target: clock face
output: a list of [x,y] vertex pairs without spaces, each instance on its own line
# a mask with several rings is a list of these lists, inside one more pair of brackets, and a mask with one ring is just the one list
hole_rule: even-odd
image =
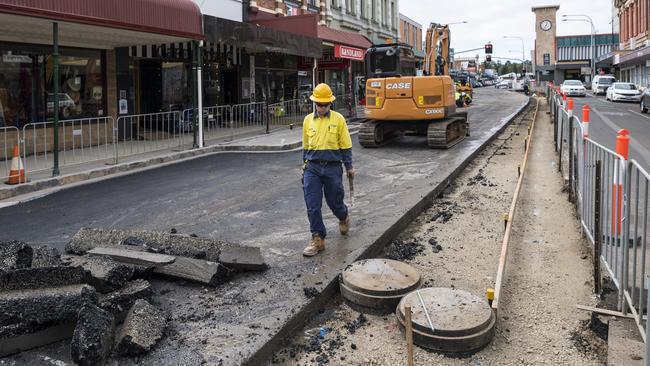
[[543,31],[547,31],[551,29],[552,27],[552,22],[549,20],[545,20],[540,23],[540,27]]

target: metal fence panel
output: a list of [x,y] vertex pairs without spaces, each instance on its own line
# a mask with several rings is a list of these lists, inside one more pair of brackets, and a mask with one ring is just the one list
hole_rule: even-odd
[[340,113],[345,117],[351,117],[354,110],[354,98],[352,94],[341,94],[339,95],[335,95],[336,99],[332,104],[332,109]]
[[[111,159],[114,155],[114,138],[112,130],[115,124],[112,117],[97,117],[59,121],[59,137],[58,145],[60,166],[67,166],[89,162]],[[53,151],[54,143],[54,121],[31,123],[24,126],[22,132],[22,154],[26,172],[30,173],[52,169],[54,157]]]
[[650,258],[647,254],[647,241],[649,221],[648,213],[650,204],[649,197],[650,175],[634,160],[630,160],[626,167],[625,192],[625,216],[622,242],[626,244],[621,246],[624,251],[624,270],[622,280],[625,298],[624,311],[629,307],[639,325],[645,324],[642,318],[647,308],[647,303],[644,303],[648,295],[648,288],[644,280],[648,270]]
[[268,108],[270,121],[269,124],[271,129],[292,125],[302,126],[302,122],[307,114],[312,113],[312,102],[306,103],[298,99],[286,101],[280,103],[270,104]]
[[168,149],[176,149],[181,150],[190,147],[193,140],[192,129],[192,125],[189,121],[182,118],[182,113],[178,111],[166,112],[122,116],[118,118],[114,132],[116,142],[115,149],[115,161],[118,162],[119,158],[139,154]]

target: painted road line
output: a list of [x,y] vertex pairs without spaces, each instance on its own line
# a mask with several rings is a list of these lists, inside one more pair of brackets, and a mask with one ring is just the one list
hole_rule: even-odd
[[650,119],[650,116],[644,114],[634,110],[627,110],[630,112],[645,118],[648,119]]
[[[601,118],[601,120],[611,128],[615,133],[623,128],[615,123],[603,114],[605,113],[599,111],[595,108],[591,108],[591,112],[592,111]],[[633,137],[631,137],[631,144],[634,149],[641,153],[641,156],[646,156],[644,157],[650,156],[650,150],[641,144]]]

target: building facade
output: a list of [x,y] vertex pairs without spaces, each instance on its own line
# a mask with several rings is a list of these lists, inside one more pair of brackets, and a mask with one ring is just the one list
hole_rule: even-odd
[[620,35],[620,52],[612,56],[613,60],[612,63],[617,69],[617,77],[622,81],[626,81],[635,83],[641,87],[647,87],[650,83],[649,72],[650,74],[650,38],[649,36],[650,24],[649,18],[650,0],[615,0],[614,3],[618,18],[618,31]]
[[[366,35],[377,34],[377,30],[385,29],[381,26],[389,23],[390,19],[373,21],[373,12],[365,12],[370,9],[365,1],[322,1],[318,3],[308,0],[297,1],[285,0],[262,1],[250,2],[249,21],[255,24],[294,34],[319,39],[321,46],[321,53],[319,57],[305,56],[298,57],[295,63],[285,70],[284,76],[277,78],[276,85],[297,91],[284,96],[286,98],[305,98],[315,83],[324,82],[330,86],[337,97],[337,107],[341,110],[341,104],[345,104],[350,113],[361,98],[364,75],[364,57],[366,49],[373,44]],[[272,89],[277,87],[267,85],[263,82],[263,88]],[[394,41],[397,32],[390,34]],[[378,33],[386,35],[387,30]],[[289,59],[283,57],[284,63]]]
[[365,36],[372,41],[373,44],[379,44],[395,42],[398,38],[399,27],[398,4],[398,0],[325,0],[326,8],[326,25],[333,28],[358,33]]
[[538,81],[553,81],[560,84],[565,80],[580,80],[587,83],[591,83],[592,61],[595,65],[595,74],[612,73],[612,64],[608,60],[618,48],[619,38],[617,34],[593,34],[594,46],[592,50],[592,34],[564,36],[557,36],[557,12],[561,7],[557,5],[547,6],[535,7],[531,8],[536,16],[535,29],[536,33],[535,48],[533,53],[535,76]]
[[[179,0],[169,1],[156,7],[143,7],[125,0],[116,1],[114,6],[107,7],[101,0],[74,0],[63,2],[37,2],[26,0],[0,0],[0,126],[12,126],[20,128],[28,124],[43,123],[52,119],[54,114],[54,98],[59,99],[59,115],[61,119],[74,119],[110,117],[116,119],[121,112],[134,113],[136,90],[130,86],[129,49],[139,54],[144,50],[140,45],[165,44],[187,45],[192,41],[202,38],[200,9],[189,0]],[[120,99],[131,99],[131,105],[126,109],[118,107]],[[54,44],[60,47],[58,61],[54,56]],[[59,36],[53,41],[53,28],[56,24]],[[59,82],[55,85],[55,76],[57,68]]]

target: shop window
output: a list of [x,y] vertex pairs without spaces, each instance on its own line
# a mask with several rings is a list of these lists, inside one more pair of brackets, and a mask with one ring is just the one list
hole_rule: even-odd
[[[73,118],[80,118],[101,116],[105,115],[103,99],[104,101],[103,77],[101,60],[99,52],[97,55],[87,57],[65,56],[60,56],[60,80],[62,84],[59,88],[60,92],[59,96],[61,115],[64,119]],[[53,85],[49,85],[47,92],[48,105],[47,112],[48,118],[53,117]],[[48,55],[46,69],[50,72],[48,78],[51,78],[51,71],[50,67],[53,67],[53,58]]]
[[[0,44],[0,126],[12,126],[21,127],[29,123],[44,122],[52,119],[54,115],[54,65],[51,47],[30,45]],[[59,115],[61,119],[75,119],[102,116],[106,115],[105,102],[105,82],[102,51],[61,48],[59,60],[59,92],[57,97],[59,101]]]
[[162,109],[165,111],[178,111],[191,107],[189,91],[189,69],[184,62],[162,62],[162,98],[163,104]]

